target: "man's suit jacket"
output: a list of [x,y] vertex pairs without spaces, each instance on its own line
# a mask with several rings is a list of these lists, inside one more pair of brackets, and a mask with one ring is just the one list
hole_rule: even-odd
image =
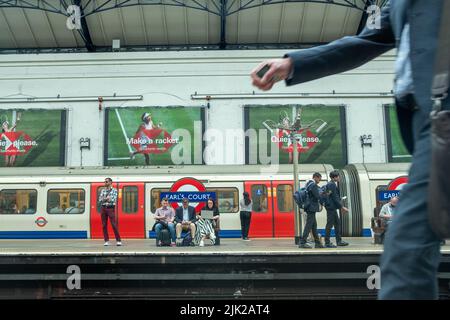
[[[419,107],[427,114],[432,108],[431,89],[436,47],[440,24],[442,0],[393,0],[382,9],[381,16],[381,29],[371,29],[365,28],[359,35],[342,38],[325,45],[289,53],[285,56],[291,57],[294,63],[294,71],[293,78],[286,81],[287,85],[297,84],[356,68],[389,50],[399,45],[402,31],[405,23],[410,23],[410,54],[414,91],[414,97]],[[400,110],[399,115],[402,136],[407,147],[412,154],[414,143],[412,131],[411,116],[412,111]],[[444,108],[448,109],[450,105],[450,99],[448,98],[443,101]]]
[[[183,221],[183,207],[181,206],[176,209],[175,220],[178,223]],[[193,222],[194,224],[196,221],[196,215],[194,207],[190,206],[188,206],[189,221]]]
[[342,208],[341,198],[340,196],[340,192],[337,186],[333,181],[329,181],[327,184],[327,189],[330,193],[331,192],[329,196],[329,200],[326,206],[327,211],[328,210],[337,210],[341,208]]

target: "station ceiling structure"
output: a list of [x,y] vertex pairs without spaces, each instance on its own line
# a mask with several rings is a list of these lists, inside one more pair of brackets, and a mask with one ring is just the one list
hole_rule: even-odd
[[[368,16],[367,10],[371,5],[384,6],[388,0],[0,0],[0,53],[67,52],[77,52],[112,51],[112,40],[120,40],[120,51],[165,50],[285,48],[301,48],[329,42],[346,35],[354,35],[360,32],[364,26]],[[80,24],[76,29],[70,30],[66,24],[71,15],[70,6],[80,7]]]

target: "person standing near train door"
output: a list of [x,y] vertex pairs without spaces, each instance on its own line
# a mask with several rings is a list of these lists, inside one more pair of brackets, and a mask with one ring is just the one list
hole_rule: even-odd
[[244,192],[243,195],[243,199],[241,199],[240,204],[240,215],[241,225],[242,235],[242,239],[246,241],[249,241],[248,235],[250,226],[251,219],[252,203],[248,192]]
[[115,238],[117,242],[117,246],[121,246],[122,244],[119,232],[117,226],[116,221],[115,210],[117,199],[118,194],[116,189],[112,187],[112,179],[108,177],[104,180],[105,188],[101,192],[99,197],[99,201],[101,205],[101,213],[103,232],[105,241],[104,246],[109,246],[109,238],[107,226],[108,217],[110,221],[114,232]]
[[331,228],[335,228],[336,245],[339,246],[346,246],[349,244],[341,239],[341,220],[338,213],[338,209],[342,212],[348,212],[348,209],[342,205],[341,200],[339,189],[337,184],[340,179],[339,173],[336,169],[330,173],[330,178],[331,180],[327,183],[328,199],[327,203],[325,205],[327,213],[327,218],[325,240],[325,247],[330,248],[335,248],[335,245],[331,243],[330,238]]

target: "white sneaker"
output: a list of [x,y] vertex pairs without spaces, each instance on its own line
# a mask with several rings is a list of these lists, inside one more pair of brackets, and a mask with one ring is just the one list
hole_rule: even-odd
[[135,159],[135,154],[132,152],[130,152],[130,158],[131,160]]
[[120,241],[118,241],[116,245],[118,246],[122,246],[122,242]]
[[107,240],[104,244],[104,246],[109,246],[109,242]]
[[204,247],[204,242],[202,239],[199,244],[200,247]]

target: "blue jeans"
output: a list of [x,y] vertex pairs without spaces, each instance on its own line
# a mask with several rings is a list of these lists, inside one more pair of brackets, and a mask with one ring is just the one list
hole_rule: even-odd
[[[173,223],[168,223],[168,227],[171,237],[172,242],[175,242],[176,239],[175,226]],[[163,228],[165,228],[161,223],[157,223],[155,227],[156,235],[158,239],[160,233]]]
[[384,245],[384,252],[381,258],[381,287],[379,293],[379,299],[438,299],[438,291],[437,273],[440,260],[440,240],[433,232],[428,222],[427,203],[428,180],[430,171],[431,155],[430,121],[428,112],[418,110],[414,112],[412,125],[415,144],[412,163],[409,173],[409,182],[403,189],[401,193],[399,203],[393,218],[387,230]]

